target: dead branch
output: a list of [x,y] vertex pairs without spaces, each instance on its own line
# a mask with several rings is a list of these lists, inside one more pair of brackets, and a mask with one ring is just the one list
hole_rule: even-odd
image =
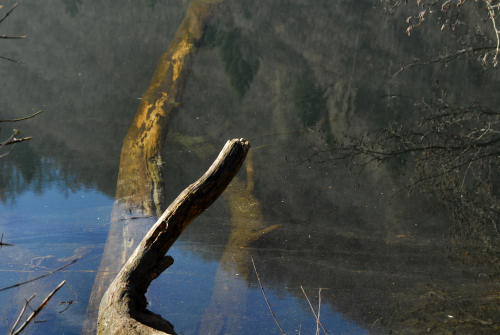
[[251,259],[254,271],[258,281],[259,286],[267,306],[276,324],[280,331],[283,335],[287,335],[286,334],[282,328],[275,314],[272,309],[264,290],[261,280],[255,265],[253,257],[251,255]]
[[15,119],[10,119],[0,120],[0,123],[13,122],[17,122],[33,118],[42,113],[44,111],[40,110],[30,115],[23,117]]
[[23,39],[27,38],[27,35],[0,35],[0,39]]
[[25,302],[12,328],[9,332],[11,335],[13,332],[17,327],[27,308],[29,304],[36,296],[36,294],[33,294],[29,299],[25,299]]
[[304,295],[313,314],[317,323],[318,324],[319,324],[324,332],[324,333],[328,335],[328,333],[322,323],[319,318],[319,308],[318,310],[318,314],[316,314],[316,311],[315,311],[313,306],[302,285],[300,285],[303,295]]
[[0,59],[1,59],[12,62],[18,64],[23,64],[23,62],[15,59],[4,56],[1,56],[0,54]]
[[238,171],[246,156],[249,146],[248,140],[240,139],[234,139],[227,142],[217,158],[203,176],[184,190],[171,204],[145,236],[111,284],[102,298],[99,310],[97,329],[97,334],[175,334],[173,327],[168,321],[146,309],[147,303],[145,294],[151,282],[173,263],[173,258],[165,255],[166,253],[190,222],[212,204],[228,185]]
[[13,134],[9,139],[5,141],[0,143],[0,147],[3,146],[15,144],[26,141],[31,140],[32,138],[31,136],[27,137],[16,138]]
[[458,59],[462,56],[484,52],[486,55],[497,48],[493,46],[487,46],[485,47],[470,47],[458,50],[454,53],[438,56],[430,59],[424,60],[420,60],[410,63],[401,65],[400,69],[393,74],[392,77],[396,77],[402,72],[406,71],[414,67],[419,66],[429,65],[438,63],[441,64],[446,64]]
[[74,259],[68,263],[50,272],[35,278],[6,287],[0,289],[0,292],[17,287],[30,283],[49,276],[68,267],[76,262],[80,258],[75,258],[77,259]]
[[18,5],[18,3],[15,3],[11,8],[10,10],[6,12],[2,18],[0,20],[0,24],[15,10]]
[[21,333],[26,327],[43,309],[50,300],[52,297],[66,282],[64,279],[53,291],[49,293],[49,294],[44,300],[32,313],[20,327],[16,330],[12,332],[12,335],[17,335]]
[[[3,242],[3,237],[4,235],[3,232],[0,238],[0,249],[3,246],[15,246],[12,244]],[[0,157],[1,159],[1,155]]]

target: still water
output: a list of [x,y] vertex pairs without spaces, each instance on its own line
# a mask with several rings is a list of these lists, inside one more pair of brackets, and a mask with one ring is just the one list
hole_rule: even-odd
[[[245,136],[253,146],[243,168],[219,200],[189,226],[169,252],[176,262],[152,284],[147,295],[150,309],[171,321],[178,334],[279,334],[259,287],[250,259],[254,259],[272,309],[287,334],[314,334],[317,326],[301,287],[317,311],[321,292],[321,321],[330,334],[496,333],[500,323],[499,265],[481,261],[486,255],[474,258],[456,246],[468,244],[452,234],[453,221],[445,207],[430,195],[405,189],[413,168],[410,164],[353,166],[328,155],[334,142],[346,134],[359,134],[411,116],[416,101],[437,95],[437,81],[455,104],[481,99],[491,107],[497,102],[491,92],[498,88],[498,76],[465,59],[443,67],[430,66],[393,76],[405,60],[436,54],[442,47],[456,48],[453,39],[404,35],[404,18],[386,15],[375,1],[220,1],[206,21],[206,28],[193,45],[196,52],[172,72],[184,82],[165,91],[175,100],[164,100],[173,110],[165,117],[157,141],[163,159],[154,161],[161,173],[143,177],[138,171],[129,130],[137,111],[149,98],[144,96],[163,52],[180,55],[171,41],[182,31],[189,0],[153,0],[101,2],[92,0],[25,1],[0,26],[1,32],[28,35],[26,40],[2,42],[1,55],[24,63],[1,62],[0,119],[19,117],[40,109],[45,111],[37,117],[14,125],[33,140],[18,144],[9,156],[0,159],[0,232],[11,246],[0,248],[1,288],[48,273],[74,259],[79,260],[66,269],[32,283],[0,292],[0,317],[12,324],[25,299],[36,293],[35,305],[64,278],[67,283],[25,332],[36,334],[76,334],[92,332],[99,292],[154,221],[156,212],[204,172],[227,139]],[[8,137],[12,124],[1,125],[1,139]],[[122,201],[130,206],[129,212],[120,210]],[[0,332],[7,332],[6,323],[0,321]],[[138,207],[142,218],[131,218]],[[158,188],[164,201],[155,201]]]

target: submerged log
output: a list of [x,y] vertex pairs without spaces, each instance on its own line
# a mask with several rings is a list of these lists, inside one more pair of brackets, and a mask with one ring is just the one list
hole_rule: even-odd
[[250,144],[244,139],[234,139],[227,142],[217,158],[204,175],[194,183],[187,187],[171,204],[145,236],[116,277],[104,295],[100,304],[97,329],[98,334],[175,334],[172,325],[160,316],[151,312],[146,309],[147,302],[145,294],[151,282],[173,263],[173,259],[165,254],[191,221],[211,205],[224,190],[238,171],[246,156]]

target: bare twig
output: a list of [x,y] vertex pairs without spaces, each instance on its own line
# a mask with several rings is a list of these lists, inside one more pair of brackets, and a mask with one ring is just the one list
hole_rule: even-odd
[[18,3],[15,3],[10,10],[6,12],[4,16],[0,19],[0,24],[15,10],[18,5]]
[[280,330],[280,332],[284,335],[286,335],[275,315],[273,311],[266,295],[259,275],[255,265],[253,257],[251,255],[251,259],[254,270],[255,273],[258,281],[259,286],[267,306],[276,324]]
[[302,285],[300,285],[301,290],[305,297],[314,316],[317,322],[321,327],[324,333],[328,335],[328,333],[319,318],[319,314],[317,315],[306,293]]
[[[9,243],[5,243],[3,242],[3,238],[4,234],[2,233],[0,240],[0,249],[3,246],[14,246],[14,245]],[[1,159],[1,155],[0,157]]]
[[[23,117],[15,119],[10,119],[0,120],[0,123],[13,122],[17,122],[29,119],[35,117],[43,112],[43,110],[40,110],[30,115]],[[0,58],[4,58],[2,57],[0,56]]]
[[2,154],[0,154],[0,159],[5,157],[9,155],[13,150],[15,146],[13,146],[15,145],[11,146],[10,150],[9,150],[6,152]]
[[14,63],[21,64],[24,62],[15,59],[4,56],[0,56],[0,59],[6,60]]
[[15,144],[26,141],[31,140],[32,138],[31,136],[29,137],[16,138],[14,135],[9,138],[9,139],[5,141],[0,143],[0,147],[3,146]]
[[497,58],[500,51],[500,32],[498,28],[497,29],[496,18],[495,7],[498,8],[498,4],[496,5],[491,5],[491,1],[486,0],[484,2],[487,8],[490,20],[495,34],[496,40],[496,46],[493,59],[493,66],[496,67],[498,63],[498,62]]
[[49,276],[68,267],[76,262],[80,258],[75,258],[77,259],[74,259],[68,263],[48,273],[35,278],[6,287],[0,289],[0,292],[17,287],[30,283]]
[[9,330],[9,333],[12,334],[14,330],[15,330],[19,323],[26,310],[29,305],[29,304],[36,296],[36,294],[33,294],[29,299],[25,299],[25,302],[22,309],[19,314],[11,330]]
[[0,39],[24,39],[28,36],[26,35],[20,35],[16,36],[12,35],[0,35]]
[[17,335],[21,333],[24,329],[40,312],[46,305],[52,297],[66,282],[64,279],[53,291],[49,293],[49,294],[45,299],[39,306],[40,307],[36,308],[23,324],[16,330],[11,334],[13,335]]
[[318,291],[318,315],[316,321],[316,335],[319,335],[320,330],[319,329],[319,324],[321,308],[321,292],[322,288],[319,288]]
[[400,73],[405,71],[416,66],[420,66],[433,64],[438,63],[448,63],[455,60],[460,57],[468,54],[472,54],[480,52],[484,52],[488,53],[496,49],[492,45],[487,47],[471,47],[458,50],[454,53],[440,56],[426,60],[422,60],[416,61],[412,63],[401,65],[400,69],[391,76],[395,77],[398,76]]

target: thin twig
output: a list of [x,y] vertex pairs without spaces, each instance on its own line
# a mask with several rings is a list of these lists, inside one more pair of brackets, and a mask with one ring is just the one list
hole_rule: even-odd
[[5,141],[0,143],[0,147],[3,146],[15,144],[26,141],[31,140],[32,138],[31,136],[27,137],[17,138],[14,136],[10,136],[12,137]]
[[319,329],[319,324],[321,308],[321,292],[322,288],[319,288],[318,291],[318,315],[316,321],[316,335],[319,335],[320,330]]
[[318,322],[322,329],[324,333],[328,335],[328,333],[317,315],[302,285],[300,285],[301,290],[305,297],[315,318],[317,322]]
[[0,292],[13,288],[21,286],[35,281],[49,276],[57,272],[62,270],[78,261],[79,258],[75,258],[77,259],[74,259],[68,263],[48,273],[35,278],[6,287],[0,289]]
[[[7,151],[7,152],[0,154],[0,159],[5,157],[9,155],[13,150],[15,146],[14,144],[13,146],[11,146],[10,150]],[[0,146],[1,148],[1,144]]]
[[13,326],[12,325],[12,329],[9,328],[9,333],[12,334],[14,330],[15,330],[19,323],[26,310],[26,309],[31,301],[36,297],[36,294],[33,294],[29,299],[25,299],[25,301],[24,305],[17,318]]
[[12,35],[0,35],[0,39],[23,39],[27,38],[27,35],[20,35],[16,36]]
[[486,47],[471,47],[458,50],[454,53],[436,57],[431,59],[425,60],[416,61],[412,63],[401,65],[400,69],[393,74],[392,77],[395,77],[406,70],[416,66],[428,65],[436,63],[448,63],[460,57],[460,56],[483,51],[488,51],[495,50],[495,47],[491,46]]
[[18,5],[18,3],[15,3],[10,10],[6,12],[6,13],[0,20],[0,24],[15,10]]
[[0,59],[6,60],[17,64],[23,64],[23,62],[15,59],[4,56],[0,56]]
[[[41,111],[38,111],[33,114],[23,117],[15,119],[10,119],[0,120],[0,123],[9,122],[17,122],[29,119],[35,117],[43,112],[43,110],[39,110]],[[0,58],[2,58],[1,55]]]
[[254,270],[255,273],[258,281],[259,286],[263,295],[264,299],[271,314],[276,324],[280,330],[280,331],[283,335],[287,335],[286,334],[279,323],[273,311],[265,293],[261,280],[256,268],[253,257],[251,255],[251,259]]
[[19,328],[18,330],[14,331],[12,335],[16,335],[20,334],[29,323],[36,317],[49,301],[52,297],[66,282],[64,279],[53,291],[49,293],[49,294],[45,299],[40,305],[40,306],[33,311],[33,312]]
[[[0,240],[0,249],[3,246],[15,246],[12,244],[8,243],[4,243],[3,240],[4,233],[2,233]],[[0,157],[1,159],[1,155]]]

